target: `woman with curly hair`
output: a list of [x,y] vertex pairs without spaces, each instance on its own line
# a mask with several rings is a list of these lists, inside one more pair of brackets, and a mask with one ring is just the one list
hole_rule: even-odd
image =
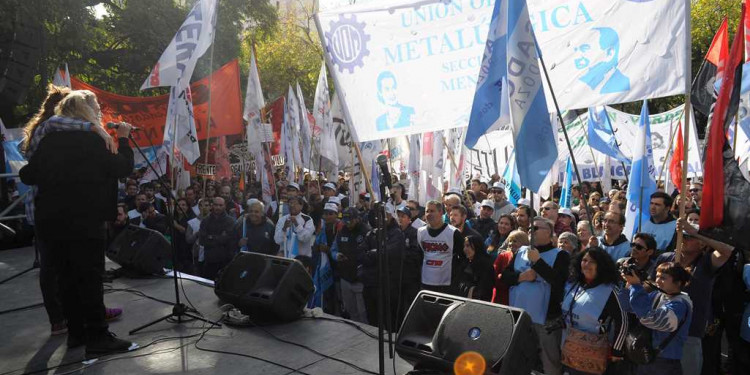
[[[563,319],[562,360],[570,375],[603,374],[610,362],[622,360],[625,341],[628,330],[627,316],[620,304],[617,294],[616,285],[619,279],[616,265],[606,251],[598,247],[590,247],[581,252],[570,261],[570,274],[562,304]],[[614,337],[613,341],[609,343],[609,337]]]

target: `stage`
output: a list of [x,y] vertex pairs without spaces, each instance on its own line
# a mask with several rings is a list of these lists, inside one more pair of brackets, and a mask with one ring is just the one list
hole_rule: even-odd
[[[137,342],[142,348],[128,353],[104,357],[89,365],[83,365],[84,351],[82,347],[68,350],[66,346],[67,335],[50,336],[50,327],[38,283],[39,270],[35,269],[0,286],[0,332],[4,332],[0,347],[0,375],[17,375],[26,373],[53,374],[81,373],[94,374],[165,374],[180,373],[203,374],[365,374],[378,372],[377,340],[365,334],[352,325],[329,319],[344,320],[337,317],[305,318],[285,324],[237,328],[225,325],[218,329],[208,329],[208,325],[196,321],[180,324],[161,322],[129,337],[126,332],[169,313],[172,306],[147,297],[168,301],[174,301],[174,285],[171,278],[138,279],[121,277],[105,285],[105,304],[110,307],[122,307],[124,312],[121,318],[110,323],[110,330],[122,338]],[[212,288],[190,280],[182,280],[182,287],[190,302],[208,319],[216,320],[221,317],[220,303]],[[30,267],[34,259],[33,247],[0,251],[0,281]],[[395,374],[404,374],[412,368],[398,357],[395,362]],[[386,373],[394,374],[392,361],[386,356]],[[359,324],[361,328],[373,335],[377,334],[377,328]],[[116,264],[107,261],[107,269],[118,268]],[[215,351],[232,352],[236,354],[219,353]]]

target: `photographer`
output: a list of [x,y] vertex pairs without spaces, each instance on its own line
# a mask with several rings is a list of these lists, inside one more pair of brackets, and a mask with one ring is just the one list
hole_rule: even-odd
[[637,233],[634,237],[630,245],[631,251],[631,256],[619,259],[617,263],[618,267],[622,273],[629,274],[634,270],[641,280],[646,280],[653,272],[656,263],[654,257],[657,244],[653,236],[647,233]]

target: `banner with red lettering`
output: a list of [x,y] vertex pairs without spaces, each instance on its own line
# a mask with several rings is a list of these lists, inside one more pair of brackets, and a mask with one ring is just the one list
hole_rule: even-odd
[[[236,59],[215,71],[212,76],[211,88],[209,96],[209,76],[191,84],[192,96],[196,129],[199,140],[206,139],[209,99],[211,99],[211,122],[210,137],[241,134],[243,126],[238,64]],[[166,121],[169,95],[165,95],[149,97],[134,97],[120,95],[105,91],[94,86],[83,82],[75,77],[71,77],[72,88],[76,90],[90,90],[97,95],[102,112],[102,122],[127,122],[141,128],[140,132],[132,133],[139,147],[147,147],[161,144]]]

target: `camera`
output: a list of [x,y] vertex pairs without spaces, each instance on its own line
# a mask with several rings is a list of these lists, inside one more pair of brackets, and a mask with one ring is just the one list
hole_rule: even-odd
[[629,259],[621,264],[619,269],[622,274],[626,275],[630,275],[634,273],[641,281],[647,280],[649,276],[646,270],[639,269],[637,265],[633,259]]

